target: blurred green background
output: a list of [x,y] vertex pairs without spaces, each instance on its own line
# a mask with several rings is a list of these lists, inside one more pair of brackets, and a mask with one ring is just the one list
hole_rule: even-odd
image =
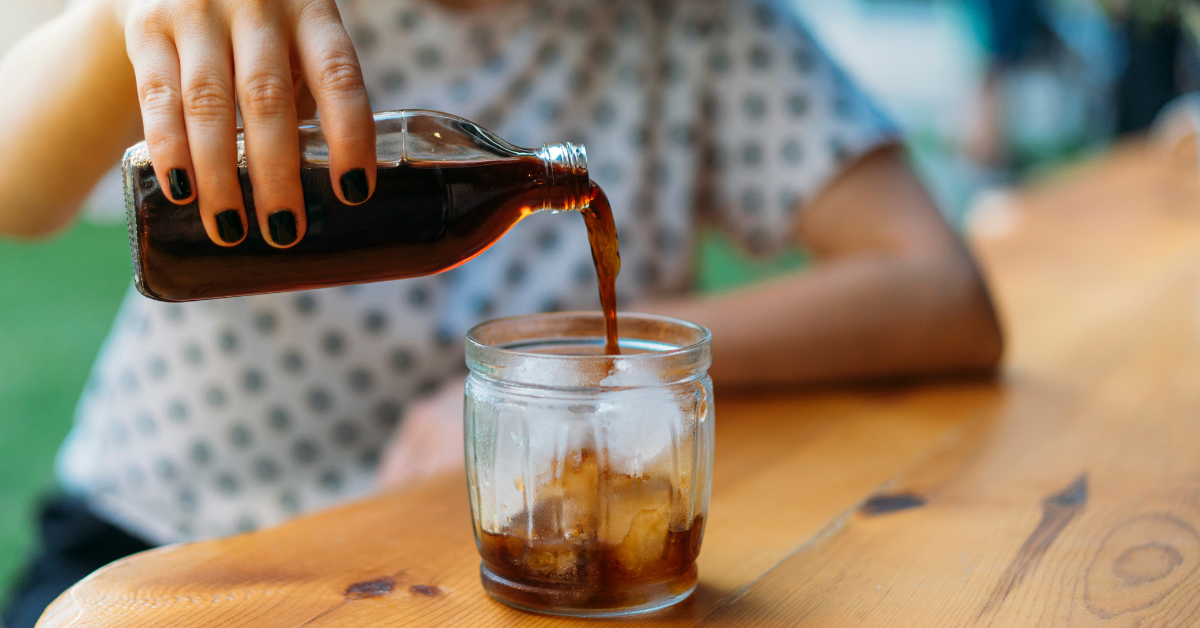
[[0,353],[0,585],[4,591],[32,540],[31,509],[38,495],[53,489],[53,458],[70,425],[73,410],[93,360],[106,335],[131,278],[127,234],[123,225],[82,223],[51,241],[31,244],[0,240]]

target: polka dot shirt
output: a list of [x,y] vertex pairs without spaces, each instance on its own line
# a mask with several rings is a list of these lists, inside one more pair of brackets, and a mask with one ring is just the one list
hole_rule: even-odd
[[[617,292],[623,308],[646,298],[684,293],[692,278],[696,232],[706,224],[721,229],[750,251],[769,255],[786,244],[797,211],[849,162],[874,147],[897,140],[894,128],[841,74],[786,9],[772,3],[734,0],[577,0],[500,2],[466,10],[420,0],[343,0],[342,18],[358,49],[374,110],[421,108],[445,111],[474,120],[519,146],[570,140],[587,145],[591,175],[607,192],[614,206],[623,261]],[[463,337],[469,326],[491,317],[598,306],[596,280],[582,218],[573,214],[537,215],[522,222],[484,255],[454,271],[426,278],[332,289],[181,304],[158,303],[130,291],[78,406],[75,428],[59,455],[59,476],[67,490],[85,497],[98,513],[155,543],[220,536],[267,525],[370,493],[380,452],[411,406],[463,371]]]

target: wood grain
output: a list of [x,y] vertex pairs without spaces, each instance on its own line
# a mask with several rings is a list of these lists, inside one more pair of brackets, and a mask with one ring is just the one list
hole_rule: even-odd
[[[717,398],[717,453],[710,517],[699,563],[701,582],[695,596],[673,609],[642,617],[635,624],[662,626],[1200,626],[1200,190],[1194,168],[1172,165],[1146,146],[1132,145],[1020,194],[1003,209],[1009,229],[977,232],[975,241],[1010,330],[1010,359],[1001,382],[938,382],[743,398]],[[596,625],[514,611],[487,598],[480,586],[463,480],[455,475],[329,511],[259,533],[156,550],[108,566],[67,592],[49,609],[39,626],[421,626]]]
[[793,554],[756,583],[747,594],[706,618],[705,625],[813,626],[1191,626],[1200,625],[1199,519],[1200,515],[1200,185],[1159,162],[1141,146],[1129,148],[1016,201],[1017,229],[1007,237],[978,243],[1013,334],[1004,398],[987,426],[934,457],[898,485],[898,490],[924,496],[926,507],[877,518],[855,513],[839,533],[809,551]]
[[[329,511],[274,529],[222,540],[169,547],[141,554],[101,570],[60,598],[39,625],[174,626],[245,625],[293,626],[372,625],[508,625],[518,620],[531,625],[561,624],[562,620],[514,611],[488,598],[480,586],[464,480],[457,475],[432,481],[417,488]],[[654,624],[690,625],[735,595],[857,503],[954,432],[960,424],[996,402],[998,390],[991,383],[813,394],[807,397],[718,400],[717,456],[709,522],[700,561],[702,584],[688,603],[651,617]]]

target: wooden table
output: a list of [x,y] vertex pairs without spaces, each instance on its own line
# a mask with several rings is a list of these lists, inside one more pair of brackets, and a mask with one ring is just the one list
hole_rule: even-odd
[[[717,450],[709,524],[699,563],[701,584],[687,603],[640,619],[646,626],[1200,626],[1200,191],[1195,168],[1141,145],[1125,145],[1102,159],[1056,176],[984,212],[973,237],[1010,331],[1006,369],[998,381],[933,382],[743,398],[718,397]],[[489,599],[480,587],[464,481],[456,475],[247,535],[150,551],[101,570],[63,595],[43,617],[40,627],[81,626],[541,626],[604,623],[545,617],[516,611]]]

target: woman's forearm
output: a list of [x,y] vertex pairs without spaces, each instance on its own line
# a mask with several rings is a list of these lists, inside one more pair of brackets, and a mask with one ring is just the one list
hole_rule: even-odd
[[999,360],[1002,347],[1001,332],[988,291],[968,252],[947,224],[897,146],[891,145],[870,152],[848,167],[805,208],[795,227],[794,243],[811,251],[820,262],[810,271],[716,297],[650,305],[650,311],[681,317],[708,326],[714,333],[712,377],[720,385],[781,384],[992,369]]
[[994,367],[1001,353],[1001,335],[986,291],[969,259],[942,259],[935,257],[893,257],[883,255],[850,257],[825,263],[807,272],[719,296],[650,304],[641,309],[691,320],[709,327],[714,334],[712,376],[717,385],[784,384],[957,371],[980,371]]
[[96,181],[120,158],[122,151],[140,135],[140,119],[133,72],[126,55],[122,28],[117,20],[110,0],[92,0],[63,13],[16,44],[0,61],[0,148],[0,234],[35,238],[52,232],[69,222]]

